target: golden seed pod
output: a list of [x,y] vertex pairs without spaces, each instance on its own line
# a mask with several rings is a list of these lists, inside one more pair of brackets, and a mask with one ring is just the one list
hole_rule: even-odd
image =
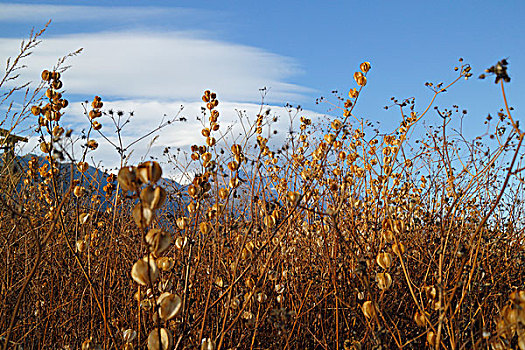
[[388,269],[391,265],[392,261],[391,259],[391,255],[388,253],[379,253],[376,258],[376,263],[384,269]]
[[358,85],[363,87],[366,86],[367,82],[367,78],[363,76],[359,76],[361,77],[358,77],[356,81]]
[[163,271],[168,271],[172,269],[175,263],[174,259],[170,257],[161,257],[156,260],[156,262],[157,266]]
[[210,135],[210,129],[208,128],[203,128],[201,132],[201,134],[205,137],[209,137]]
[[59,72],[54,71],[50,73],[50,75],[51,79],[56,80],[60,79],[61,75]]
[[103,349],[91,339],[86,339],[82,344],[81,349],[84,350],[98,350]]
[[138,188],[139,187],[138,180],[136,177],[136,171],[135,167],[124,167],[119,170],[118,176],[117,174],[117,179],[120,186],[124,191],[131,191],[135,192]]
[[430,346],[435,346],[435,345],[437,338],[436,334],[432,331],[429,331],[427,334],[427,335],[426,339]]
[[285,299],[284,295],[280,294],[279,294],[276,299],[278,303],[282,304],[285,300]]
[[213,137],[207,137],[207,140],[206,141],[208,146],[212,147],[213,146],[216,144],[216,139]]
[[355,98],[357,97],[359,93],[358,92],[354,87],[353,89],[349,90],[349,97],[351,98]]
[[51,75],[49,71],[47,70],[43,70],[41,76],[42,80],[46,81],[50,81],[51,77]]
[[287,194],[287,199],[291,204],[296,205],[299,201],[301,197],[300,193],[295,191],[289,191]]
[[203,153],[201,157],[204,162],[207,163],[212,159],[212,154],[209,152]]
[[82,173],[86,172],[88,170],[89,166],[87,162],[78,162],[77,167],[78,170]]
[[330,133],[331,134],[328,134],[324,135],[324,140],[329,144],[333,143],[335,139],[335,135]]
[[82,225],[89,221],[91,219],[91,215],[88,213],[81,213],[79,216],[79,221]]
[[78,186],[75,186],[73,191],[74,195],[78,198],[83,196],[85,192],[85,188],[77,185]]
[[77,252],[81,253],[86,250],[87,244],[85,240],[77,240],[76,242],[76,246]]
[[58,125],[57,125],[53,128],[52,133],[54,137],[58,137],[62,136],[65,130],[61,127]]
[[87,146],[92,150],[96,150],[94,149],[98,148],[98,142],[95,140],[92,139],[87,142]]
[[209,234],[211,232],[212,228],[210,223],[206,222],[201,222],[199,225],[199,229],[202,234],[205,235]]
[[175,242],[175,244],[176,248],[180,250],[184,248],[187,244],[188,240],[187,237],[178,237]]
[[239,186],[240,184],[240,182],[238,178],[236,177],[234,177],[230,179],[229,183],[229,187],[233,189]]
[[161,178],[162,174],[162,170],[159,164],[155,161],[148,161],[138,165],[136,169],[136,175],[139,180],[143,183],[156,183]]
[[214,284],[220,288],[223,288],[224,286],[223,278],[221,276],[217,276],[215,280]]
[[414,318],[415,323],[420,327],[424,327],[426,325],[427,319],[426,315],[420,311],[418,309],[414,315],[413,320]]
[[228,163],[228,168],[232,171],[236,171],[239,167],[239,163],[235,161],[232,161]]
[[129,343],[133,341],[136,337],[137,336],[137,332],[134,330],[130,329],[126,329],[123,333],[123,336],[124,342]]
[[40,107],[38,106],[32,106],[31,111],[31,113],[35,116],[36,116],[40,115],[41,111]]
[[201,350],[215,350],[216,348],[215,342],[210,338],[203,338],[202,341],[201,346]]
[[390,288],[392,284],[392,278],[390,274],[385,272],[386,273],[378,273],[376,276],[376,280],[378,284],[378,288],[381,290],[385,290]]
[[342,124],[340,120],[336,119],[335,120],[331,122],[331,127],[336,130],[340,129],[340,128]]
[[160,256],[163,252],[167,250],[171,244],[172,240],[170,234],[158,228],[153,228],[155,229],[150,229],[146,235],[145,239],[149,246],[151,252],[156,256]]
[[52,87],[57,90],[61,88],[62,88],[63,84],[62,81],[58,80],[54,80],[52,83]]
[[241,258],[242,260],[246,260],[251,259],[253,255],[252,251],[246,250],[248,249],[243,249],[241,252]]
[[426,296],[429,300],[433,300],[436,298],[437,294],[437,289],[434,287],[436,286],[427,286],[423,288],[424,292],[425,292]]
[[[154,258],[151,256],[145,256],[134,264],[131,271],[131,275],[134,281],[141,285],[146,286],[154,283],[158,279],[159,275],[159,271],[155,262]],[[149,258],[149,263],[147,262]]]
[[242,148],[239,144],[235,144],[231,146],[231,152],[235,155],[241,154],[242,152]]
[[150,225],[154,217],[154,211],[152,210],[148,207],[139,202],[140,203],[137,203],[133,209],[132,213],[133,219],[134,217],[135,222],[140,229],[144,229]]
[[399,256],[403,255],[406,250],[406,249],[403,243],[399,242],[394,244],[393,243],[392,249],[395,254]]
[[40,143],[40,150],[44,153],[50,153],[51,151],[51,143],[47,142],[44,142]]
[[365,316],[366,317],[370,319],[375,317],[376,315],[376,309],[372,301],[365,301],[362,306],[362,311]]
[[224,200],[225,199],[227,198],[229,194],[229,190],[226,188],[221,188],[218,193],[220,198]]
[[176,219],[176,223],[179,229],[182,230],[186,229],[189,222],[189,219],[186,217],[181,217]]
[[62,107],[62,108],[66,108],[68,105],[68,100],[64,99],[62,99],[59,101]]
[[148,340],[148,350],[167,350],[171,348],[173,344],[173,338],[170,331],[165,328],[155,328],[149,333]]
[[269,228],[273,228],[275,226],[276,222],[276,221],[275,217],[270,215],[271,216],[266,216],[264,219],[264,225]]
[[353,76],[354,79],[357,83],[357,80],[361,77],[363,77],[363,74],[360,72],[355,72]]
[[140,194],[140,198],[143,205],[153,210],[159,209],[164,203],[166,201],[167,195],[166,191],[160,186],[154,188],[150,185],[144,188],[143,188]]
[[182,302],[181,298],[178,295],[167,292],[161,294],[157,300],[157,304],[159,305],[159,315],[162,320],[167,321],[177,316],[181,310]]
[[363,73],[367,73],[370,69],[371,68],[371,64],[368,62],[363,62],[362,64],[361,62],[360,68]]
[[191,214],[195,213],[197,210],[197,205],[193,202],[191,202],[187,207],[188,212]]
[[100,130],[102,128],[102,124],[101,124],[97,121],[93,121],[92,124],[94,130]]

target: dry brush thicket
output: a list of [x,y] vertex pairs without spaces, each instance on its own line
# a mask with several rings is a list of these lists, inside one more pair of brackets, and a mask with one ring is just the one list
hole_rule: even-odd
[[[434,92],[428,106],[418,112],[414,99],[392,100],[391,108],[399,109],[400,126],[391,133],[380,134],[352,112],[367,83],[370,64],[365,61],[354,75],[356,87],[334,107],[341,115],[322,126],[301,115],[300,126],[279,148],[272,148],[266,133],[271,118],[264,106],[237,142],[221,133],[218,95],[207,90],[202,97],[206,117],[202,131],[202,143],[191,147],[188,175],[194,180],[180,192],[162,179],[162,167],[156,160],[124,167],[116,174],[108,176],[90,172],[86,162],[103,139],[101,132],[117,118],[104,109],[103,101],[98,95],[86,109],[87,130],[80,159],[70,158],[73,135],[61,126],[67,106],[60,69],[42,72],[42,83],[34,96],[26,95],[21,113],[9,110],[6,116],[34,118],[41,140],[42,158],[34,157],[15,175],[3,170],[0,221],[1,254],[0,343],[4,348],[91,349],[380,349],[403,348],[498,349],[525,348],[525,306],[521,144],[524,135],[507,104],[504,85],[509,79],[505,59],[487,70],[501,87],[504,104],[489,135],[471,142],[450,131],[449,122],[461,117],[460,107],[438,110],[443,122],[415,140],[408,139],[413,129],[434,107],[434,98],[473,73],[461,59],[451,84],[426,84]],[[20,97],[20,90],[9,95]]]

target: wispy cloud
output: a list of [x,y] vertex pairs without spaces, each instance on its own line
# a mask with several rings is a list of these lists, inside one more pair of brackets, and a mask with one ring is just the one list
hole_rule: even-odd
[[[300,72],[299,66],[293,59],[275,54],[258,48],[230,43],[199,38],[187,32],[160,33],[156,32],[131,32],[127,31],[68,35],[45,39],[28,60],[28,68],[24,74],[33,80],[38,79],[40,70],[50,68],[55,64],[58,57],[82,47],[83,53],[67,62],[73,66],[64,76],[64,82],[68,92],[78,94],[98,94],[129,98],[147,98],[167,100],[193,100],[205,89],[210,88],[220,92],[225,99],[233,101],[255,101],[259,94],[258,89],[265,87],[271,88],[270,99],[275,102],[300,101],[310,89],[290,83],[286,81]],[[0,38],[0,59],[5,59],[8,53],[14,53],[19,44],[19,39]]]
[[88,6],[66,5],[32,4],[1,3],[0,21],[7,22],[22,22],[31,23],[36,21],[47,20],[51,18],[54,22],[67,22],[90,21],[94,20],[99,21],[104,21],[108,20],[115,21],[143,21],[153,18],[160,19],[170,17],[175,20],[189,16],[193,17],[202,15],[203,11],[198,11],[193,9],[172,7],[160,7],[146,6],[142,7],[130,6],[121,6],[117,7],[107,6]]

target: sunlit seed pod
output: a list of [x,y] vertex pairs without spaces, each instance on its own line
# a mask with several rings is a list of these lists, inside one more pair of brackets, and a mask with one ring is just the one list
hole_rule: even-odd
[[354,79],[357,83],[358,78],[363,77],[363,74],[360,72],[355,72],[353,76]]
[[230,170],[231,171],[236,171],[239,167],[239,163],[235,161],[232,161],[228,163],[228,167]]
[[331,134],[328,134],[324,135],[324,139],[328,144],[332,144],[333,143],[335,139],[335,135],[330,133]]
[[362,306],[362,311],[365,316],[366,317],[370,319],[375,317],[376,315],[376,309],[372,301],[365,301]]
[[49,81],[51,79],[51,75],[49,71],[47,70],[43,70],[41,76],[42,80],[47,81]]
[[117,174],[117,179],[120,186],[124,191],[133,191],[133,192],[137,191],[137,190],[139,186],[138,180],[136,177],[136,171],[135,167],[124,167],[119,170],[118,176]]
[[178,237],[175,242],[175,244],[176,248],[180,250],[184,248],[187,245],[188,241],[187,237]]
[[[394,239],[394,232],[388,229],[383,231],[383,235],[388,242],[392,242]],[[394,252],[395,254],[395,251]]]
[[369,62],[363,62],[362,64],[361,62],[360,68],[363,73],[367,73],[370,70],[371,66]]
[[431,331],[428,331],[426,339],[429,345],[433,347],[434,346],[435,346],[436,341],[437,337],[435,333],[434,332],[430,330]]
[[394,244],[393,243],[392,249],[395,254],[399,256],[403,255],[405,253],[406,249],[403,243],[399,242]]
[[159,315],[162,320],[167,321],[176,317],[179,313],[181,309],[182,303],[182,299],[178,295],[166,292],[161,294],[157,300],[157,304],[159,305]]
[[224,282],[222,277],[221,276],[217,276],[214,282],[214,283],[217,287],[222,288],[224,287]]
[[177,218],[176,221],[177,227],[181,230],[183,230],[187,228],[189,222],[189,218],[185,217],[179,217],[181,218]]
[[187,209],[190,214],[194,214],[197,210],[197,206],[194,202],[190,202],[192,203],[188,204]]
[[234,177],[230,179],[229,183],[229,187],[233,189],[237,188],[240,184],[240,182],[238,178],[236,177]]
[[235,309],[239,308],[241,303],[238,297],[236,296],[232,298],[231,303],[230,303],[232,308]]
[[79,220],[80,224],[84,225],[85,224],[91,219],[91,215],[88,213],[81,213],[79,216]]
[[[159,271],[155,262],[154,258],[152,257],[145,256],[134,264],[131,271],[131,275],[134,281],[141,285],[146,286],[154,283],[158,279],[159,275]],[[147,262],[149,258],[149,263]]]
[[280,294],[284,293],[285,289],[285,288],[284,284],[280,283],[279,283],[275,285],[275,291],[279,294]]
[[200,232],[204,235],[208,235],[211,232],[212,228],[210,223],[208,222],[202,222],[199,224],[199,228]]
[[168,249],[171,244],[172,240],[171,236],[169,233],[157,228],[149,230],[145,237],[145,239],[149,246],[150,250],[155,256],[159,256]]
[[376,280],[378,284],[378,288],[381,290],[385,290],[390,288],[392,284],[392,278],[389,273],[378,273],[376,276]]
[[136,337],[137,336],[137,332],[135,330],[131,329],[127,329],[123,332],[123,336],[124,342],[129,343],[133,341]]
[[215,350],[216,348],[215,342],[210,338],[203,338],[201,344],[201,350]]
[[391,259],[391,255],[388,253],[379,253],[376,258],[376,263],[384,269],[388,269],[391,265],[392,261]]
[[301,197],[300,193],[295,191],[289,191],[287,194],[287,199],[292,205],[296,205],[299,201]]
[[331,127],[336,130],[340,129],[340,128],[342,124],[340,120],[336,119],[335,120],[331,122]]
[[101,124],[97,121],[96,120],[92,122],[93,129],[96,130],[100,130],[102,128],[102,124]]
[[50,153],[52,149],[51,144],[52,143],[46,142],[41,142],[40,145],[40,150],[44,153]]
[[210,135],[210,129],[206,128],[203,128],[201,132],[201,134],[205,137],[209,137]]
[[60,103],[62,107],[62,108],[66,108],[68,105],[68,100],[64,99],[62,99],[61,98]]
[[57,125],[53,128],[52,133],[54,137],[58,137],[62,136],[63,132],[64,134],[64,129],[61,127]]
[[140,196],[141,201],[143,205],[153,210],[159,209],[164,203],[166,201],[167,195],[166,191],[160,186],[154,187],[150,185],[142,189]]
[[45,94],[48,99],[53,99],[55,95],[55,93],[53,89],[49,88],[50,89],[47,89]]
[[173,344],[173,338],[171,333],[168,329],[164,328],[155,328],[150,332],[147,340],[147,344],[148,350],[167,350],[171,348]]
[[55,71],[54,71],[50,73],[50,78],[54,80],[56,80],[60,79],[61,75],[59,72]]
[[208,152],[207,152],[203,154],[202,155],[201,157],[204,162],[209,162],[212,158],[212,154]]
[[142,309],[147,311],[152,309],[153,305],[152,301],[149,299],[144,299],[140,301],[140,306]]
[[265,302],[268,298],[266,294],[262,292],[261,292],[257,294],[257,300],[260,304],[261,303]]
[[246,320],[250,320],[253,319],[254,316],[252,312],[246,310],[244,311],[243,312],[241,317]]
[[77,252],[81,253],[84,252],[87,246],[87,244],[85,240],[77,240],[76,242],[76,246]]
[[359,86],[364,87],[367,83],[367,78],[363,76],[359,77],[356,81]]
[[426,315],[420,311],[419,310],[415,313],[413,318],[417,326],[422,327],[423,327],[426,325],[427,319]]
[[502,309],[501,314],[509,325],[513,325],[517,324],[518,318],[518,309],[516,308],[511,307],[511,305],[507,305]]
[[276,223],[276,219],[273,216],[269,215],[271,216],[266,216],[264,219],[264,225],[268,228],[272,228],[274,227]]
[[31,113],[35,116],[39,116],[41,112],[41,111],[40,107],[36,106],[32,106],[31,109]]
[[427,298],[430,300],[435,300],[435,299],[437,295],[437,290],[435,286],[427,286],[423,288]]
[[207,137],[207,141],[206,139],[207,144],[209,147],[213,147],[216,143],[216,139],[213,137]]
[[157,266],[163,271],[168,271],[172,269],[175,264],[175,260],[173,258],[169,257],[160,257],[156,262]]
[[97,110],[91,110],[88,114],[88,115],[91,120],[98,118],[102,116],[102,112],[101,112]]
[[255,286],[255,282],[250,276],[249,278],[245,280],[245,286],[249,289],[253,289]]
[[149,226],[153,220],[154,216],[154,211],[140,202],[135,205],[135,206],[132,211],[132,215],[134,219],[135,222],[140,229],[143,229]]
[[252,258],[253,254],[252,252],[246,249],[243,249],[241,252],[241,259],[243,260],[247,260]]
[[356,98],[358,96],[358,92],[355,88],[350,90],[348,95],[349,95],[350,98]]
[[92,150],[94,150],[98,148],[98,142],[95,140],[92,139],[87,142],[87,147],[91,149]]
[[58,80],[54,80],[52,83],[52,87],[57,90],[62,88],[63,84],[62,81]]
[[231,152],[235,155],[241,154],[242,152],[242,148],[239,144],[235,144],[231,146]]
[[84,350],[101,350],[102,348],[91,339],[86,339],[82,344],[81,349]]
[[203,95],[202,97],[202,101],[208,103],[210,100],[209,96]]
[[285,300],[285,299],[284,295],[280,294],[279,294],[276,299],[278,303],[282,304]]
[[136,175],[139,180],[143,183],[155,183],[160,180],[162,174],[162,170],[159,164],[155,161],[148,161],[138,165],[136,169]]

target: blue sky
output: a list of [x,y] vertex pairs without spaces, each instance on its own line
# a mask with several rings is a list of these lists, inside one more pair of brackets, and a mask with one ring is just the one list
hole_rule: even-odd
[[[383,110],[392,95],[399,98],[415,96],[420,107],[432,96],[423,83],[452,80],[455,75],[452,69],[460,56],[472,65],[475,76],[502,58],[509,57],[512,82],[506,86],[518,120],[522,112],[519,104],[525,92],[525,48],[524,1],[203,1],[34,1],[0,2],[0,60],[15,54],[18,41],[26,36],[31,27],[40,28],[50,17],[53,21],[30,63],[26,78],[31,79],[46,65],[52,65],[57,58],[79,47],[86,48],[83,54],[70,60],[72,67],[63,79],[72,99],[80,101],[98,94],[116,106],[141,112],[137,120],[138,130],[150,126],[153,120],[175,113],[180,103],[186,106],[184,113],[197,113],[201,91],[206,88],[215,89],[224,103],[222,112],[227,120],[235,118],[235,107],[255,112],[260,96],[258,88],[268,86],[271,90],[267,100],[276,112],[287,102],[305,107],[305,113],[334,115],[326,105],[315,105],[315,99],[336,90],[346,93],[355,84],[351,76],[363,60],[371,61],[372,67],[368,82],[357,110],[359,115],[374,121],[380,121],[386,130],[395,128],[399,121],[398,113]],[[485,130],[483,119],[489,112],[493,114],[503,105],[498,88],[494,83],[472,79],[457,86],[436,102],[443,107],[458,104],[469,111],[467,118],[469,136],[475,136]],[[176,136],[163,140],[164,144],[183,146],[197,140],[186,129],[173,131]],[[430,114],[425,123],[432,124],[439,118]],[[72,118],[79,109],[72,108]]]

